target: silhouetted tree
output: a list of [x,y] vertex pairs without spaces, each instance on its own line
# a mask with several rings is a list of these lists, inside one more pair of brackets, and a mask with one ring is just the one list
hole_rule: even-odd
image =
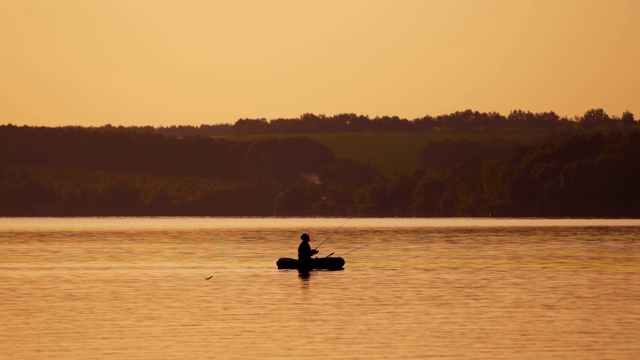
[[604,110],[599,108],[597,109],[593,109],[586,111],[581,120],[580,123],[582,126],[588,129],[600,128],[601,127],[606,127],[611,120]]

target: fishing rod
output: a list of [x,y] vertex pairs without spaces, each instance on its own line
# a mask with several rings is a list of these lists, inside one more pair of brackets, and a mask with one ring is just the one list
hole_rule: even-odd
[[366,244],[364,245],[352,250],[338,256],[341,257],[355,251],[363,248],[367,246]]
[[321,246],[338,231],[352,219],[350,218],[349,218],[339,227],[332,233],[314,249],[316,250]]

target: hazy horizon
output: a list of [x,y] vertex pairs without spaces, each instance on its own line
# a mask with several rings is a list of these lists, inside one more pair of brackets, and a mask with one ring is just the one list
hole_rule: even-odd
[[130,126],[158,126],[233,123],[241,118],[295,118],[305,113],[326,114],[355,113],[372,117],[389,115],[409,119],[466,110],[506,114],[517,109],[535,112],[552,111],[571,118],[594,108],[602,108],[610,115],[620,116],[625,111],[640,114],[640,71],[638,67],[640,30],[635,16],[640,12],[640,2],[625,0],[602,1],[594,0],[455,0],[451,1],[361,0],[316,2],[241,0],[198,1],[144,0],[83,1],[79,0],[4,0],[0,5],[0,47],[4,53],[0,61],[0,123],[40,126],[99,126],[107,124]]

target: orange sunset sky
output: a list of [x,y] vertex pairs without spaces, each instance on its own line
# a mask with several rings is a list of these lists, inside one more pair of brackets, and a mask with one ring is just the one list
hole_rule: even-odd
[[100,126],[109,123],[116,125],[192,125],[235,122],[238,118],[291,118],[306,113],[333,115],[346,112],[374,116],[395,115],[411,119],[468,109],[508,114],[511,110],[552,111],[564,116],[581,115],[590,108],[603,108],[608,114],[620,116],[625,109],[640,117],[640,0],[336,0],[0,0],[0,124]]

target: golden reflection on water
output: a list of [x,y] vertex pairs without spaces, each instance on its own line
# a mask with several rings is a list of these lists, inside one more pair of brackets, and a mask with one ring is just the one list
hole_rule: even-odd
[[296,271],[277,271],[274,261],[281,256],[295,256],[299,233],[305,231],[312,235],[312,246],[317,246],[345,221],[341,219],[310,219],[311,226],[302,226],[302,219],[293,219],[288,228],[279,219],[272,228],[266,219],[243,219],[244,227],[223,224],[207,225],[207,219],[168,219],[130,227],[132,219],[107,219],[104,226],[93,223],[75,224],[55,223],[12,226],[0,221],[0,350],[2,359],[287,359],[312,358],[335,359],[443,358],[458,359],[637,359],[640,355],[640,226],[599,225],[595,227],[518,225],[504,226],[408,226],[373,228],[350,222],[321,246],[319,255],[340,254],[365,246],[346,255],[346,270],[337,272],[313,271],[308,278],[299,277]]

